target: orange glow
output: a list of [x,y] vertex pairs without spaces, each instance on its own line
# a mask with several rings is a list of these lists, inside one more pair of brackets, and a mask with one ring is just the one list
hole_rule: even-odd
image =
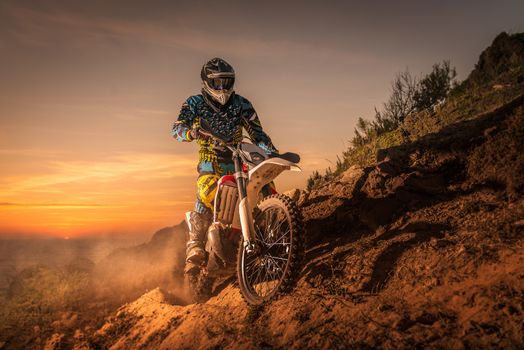
[[[187,168],[193,168],[193,160],[161,154],[125,154],[105,161],[91,162],[74,161],[54,163],[52,173],[5,177],[1,178],[2,200],[0,204],[0,232],[5,234],[28,233],[38,233],[66,237],[88,234],[119,232],[132,233],[143,233],[176,223],[182,219],[182,213],[192,206],[192,184],[194,176],[187,176]],[[175,178],[178,185],[173,187]],[[188,188],[185,193],[179,190]]]
[[323,2],[302,1],[298,12],[296,2],[239,2],[233,6],[225,6],[220,2],[210,2],[197,10],[192,2],[172,1],[153,6],[147,2],[126,2],[125,6],[109,1],[0,1],[0,235],[19,234],[50,234],[61,237],[72,237],[83,234],[149,233],[163,226],[177,224],[194,205],[197,156],[197,145],[175,142],[169,132],[186,97],[201,92],[200,71],[203,63],[215,56],[225,58],[236,70],[235,91],[252,102],[264,128],[280,151],[300,153],[302,173],[284,173],[276,181],[278,191],[305,187],[308,176],[314,171],[336,166],[336,157],[349,147],[358,118],[373,119],[375,106],[380,107],[390,93],[390,80],[407,67],[415,75],[428,71],[432,63],[449,58],[457,68],[460,80],[469,74],[481,48],[486,47],[500,30],[524,32],[523,1],[502,7],[496,2],[486,3],[472,11],[469,4],[430,2],[415,7],[413,2],[397,2],[392,6],[367,6],[349,1],[340,1],[327,7]]
[[62,161],[49,161],[41,154],[21,151],[11,152],[4,151],[2,155],[6,157],[15,152],[18,160],[28,157],[36,157],[40,166],[45,165],[45,171],[38,167],[24,175],[6,174],[0,176],[0,190],[2,194],[0,205],[0,235],[32,234],[49,235],[59,237],[72,237],[82,235],[121,233],[138,234],[146,234],[163,227],[179,223],[183,218],[183,213],[194,207],[196,171],[196,153],[185,156],[159,153],[126,153],[91,161],[70,160],[66,155],[61,155]]

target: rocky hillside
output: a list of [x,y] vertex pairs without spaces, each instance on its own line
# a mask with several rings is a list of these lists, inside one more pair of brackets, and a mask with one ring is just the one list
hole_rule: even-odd
[[[432,127],[409,137],[400,145],[378,151],[376,162],[368,167],[353,166],[334,179],[325,182],[311,191],[297,190],[290,194],[297,199],[305,217],[308,250],[298,286],[292,293],[260,308],[249,308],[243,303],[233,277],[216,285],[213,298],[204,304],[185,304],[180,297],[179,280],[175,279],[123,306],[100,326],[91,330],[78,330],[72,343],[60,332],[47,341],[50,349],[66,342],[79,348],[146,349],[232,348],[239,349],[280,348],[453,348],[524,348],[524,143],[524,54],[522,50],[522,36],[502,35],[483,54],[475,70],[463,86],[461,99],[450,99],[435,112],[411,117],[411,125],[419,126],[425,123]],[[180,250],[183,226],[163,231],[163,249]],[[470,96],[485,96],[476,104],[467,99],[468,89],[478,89]],[[438,119],[442,114],[456,118]],[[175,277],[180,272],[174,264]]]

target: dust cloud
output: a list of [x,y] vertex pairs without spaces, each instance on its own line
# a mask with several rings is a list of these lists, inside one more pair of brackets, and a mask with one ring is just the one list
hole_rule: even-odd
[[187,227],[184,223],[157,231],[151,238],[145,237],[122,238],[58,239],[0,239],[0,344],[17,338],[17,345],[30,344],[58,331],[64,333],[76,329],[90,329],[123,304],[131,301],[148,291],[158,287],[172,295],[173,303],[186,304],[188,299],[187,292],[184,287],[183,270]]
[[99,262],[93,270],[93,275],[96,286],[95,291],[107,299],[111,297],[121,302],[133,299],[151,289],[160,287],[174,293],[182,293],[184,257],[185,255],[186,227],[183,223],[174,227],[165,228],[157,232],[149,242],[134,247],[117,249]]

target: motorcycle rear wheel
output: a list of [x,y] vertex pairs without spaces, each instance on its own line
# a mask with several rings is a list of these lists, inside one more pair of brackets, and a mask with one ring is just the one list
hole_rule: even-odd
[[295,286],[302,264],[304,245],[302,215],[295,202],[285,195],[272,195],[261,200],[258,204],[254,214],[254,222],[256,234],[256,242],[261,250],[255,253],[249,253],[244,245],[243,238],[240,243],[237,259],[237,275],[241,293],[245,301],[251,305],[261,305],[282,294],[289,292]]

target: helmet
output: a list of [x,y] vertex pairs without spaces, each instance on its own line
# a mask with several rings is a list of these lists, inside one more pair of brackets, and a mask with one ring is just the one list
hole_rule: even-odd
[[233,88],[235,80],[235,73],[233,67],[221,58],[214,58],[203,65],[201,72],[201,76],[203,84],[203,90],[213,99],[222,105],[226,104],[234,91]]

